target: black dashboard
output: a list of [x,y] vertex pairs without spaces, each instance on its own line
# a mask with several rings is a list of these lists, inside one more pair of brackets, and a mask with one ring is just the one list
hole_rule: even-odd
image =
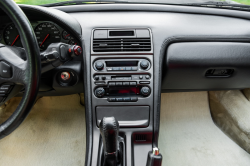
[[[84,92],[86,108],[86,119],[88,126],[87,152],[86,165],[97,165],[98,158],[99,136],[98,123],[103,114],[114,114],[114,110],[121,109],[120,116],[122,123],[122,132],[126,133],[127,139],[126,152],[132,155],[127,156],[127,165],[145,165],[147,153],[153,146],[157,146],[158,140],[161,94],[163,92],[237,89],[250,88],[250,13],[243,11],[197,7],[170,5],[136,4],[93,4],[91,5],[77,5],[49,8],[34,6],[20,6],[30,20],[38,37],[38,43],[42,46],[44,40],[48,34],[42,31],[45,26],[56,27],[55,41],[80,45],[83,49],[83,55],[53,70],[43,74],[39,95],[64,95]],[[11,24],[5,16],[1,16],[1,31],[2,37],[1,42],[10,45],[17,43],[15,40],[18,34],[11,36],[11,40],[7,39],[9,28]],[[65,71],[72,72],[76,77],[76,83],[70,86],[64,86],[58,82],[58,74]],[[142,144],[136,141],[137,133],[146,135],[146,143]],[[144,62],[148,67],[143,69]],[[142,112],[135,115],[136,110]],[[43,33],[43,36],[39,36],[38,32]],[[130,116],[133,120],[129,121]]]

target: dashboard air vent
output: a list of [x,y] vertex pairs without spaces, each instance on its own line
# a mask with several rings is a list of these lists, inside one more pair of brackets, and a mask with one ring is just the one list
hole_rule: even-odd
[[96,52],[144,52],[151,51],[151,42],[150,38],[112,38],[110,39],[94,39],[93,42],[93,51]]
[[147,140],[147,135],[143,134],[136,134],[135,139],[136,142],[143,142]]

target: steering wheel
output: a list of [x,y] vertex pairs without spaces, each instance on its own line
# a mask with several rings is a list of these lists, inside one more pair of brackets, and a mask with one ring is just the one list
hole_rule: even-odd
[[[21,37],[21,41],[25,50],[27,60],[23,60],[21,57],[22,49],[17,48],[0,44],[0,86],[4,83],[13,83],[17,85],[23,85],[25,88],[25,92],[21,101],[16,109],[12,115],[4,122],[0,126],[0,139],[1,139],[8,135],[18,127],[24,120],[34,105],[39,87],[41,70],[40,53],[37,41],[32,27],[29,21],[26,16],[17,4],[12,0],[0,0],[0,7],[10,18],[16,26]],[[6,65],[9,66],[8,71],[6,71]]]

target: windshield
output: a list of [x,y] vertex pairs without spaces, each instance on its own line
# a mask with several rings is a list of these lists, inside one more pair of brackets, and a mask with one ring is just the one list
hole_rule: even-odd
[[[111,0],[114,3],[124,2],[129,3],[156,3],[171,4],[175,4],[194,3],[198,3],[215,2],[224,2],[222,1],[232,4],[239,4],[250,5],[250,0],[124,0],[126,1],[120,0]],[[21,4],[37,5],[41,5],[57,3],[69,1],[77,1],[75,0],[14,0],[16,3]],[[88,0],[90,1],[83,0],[85,1],[79,0],[79,2],[86,3],[110,2],[110,0],[105,1],[106,0]],[[68,5],[73,5],[73,3],[71,4],[69,3]]]

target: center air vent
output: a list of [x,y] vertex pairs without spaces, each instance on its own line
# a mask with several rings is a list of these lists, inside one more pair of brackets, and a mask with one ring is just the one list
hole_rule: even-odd
[[93,51],[96,52],[142,52],[151,51],[151,42],[150,38],[107,38],[105,39],[94,39],[93,42]]

